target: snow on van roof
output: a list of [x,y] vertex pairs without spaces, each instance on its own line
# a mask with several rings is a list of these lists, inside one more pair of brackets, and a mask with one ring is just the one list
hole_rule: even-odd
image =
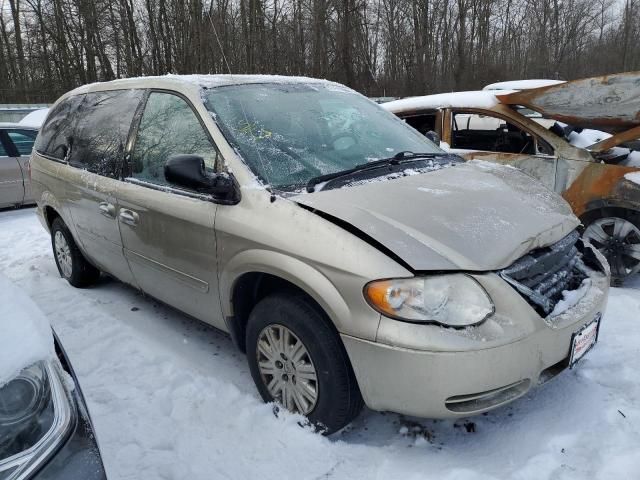
[[194,84],[206,88],[212,88],[220,86],[243,84],[268,83],[325,83],[336,84],[327,80],[300,76],[296,76],[245,74],[238,75],[232,74],[201,74],[179,75],[167,74],[165,78],[173,79],[180,81]]
[[0,387],[12,379],[23,369],[35,363],[52,357],[54,350],[53,336],[49,322],[45,316],[29,297],[6,277],[0,273],[0,327]]
[[560,84],[566,82],[561,80],[541,79],[530,79],[528,80],[518,80],[501,82],[490,84],[484,87],[482,91],[507,90],[524,90],[537,88]]
[[[500,103],[493,93],[486,91],[466,91],[464,92],[455,92],[416,97],[411,97],[382,104],[382,107],[394,113],[418,110],[444,108],[491,108]],[[500,92],[503,93],[512,93],[510,92]]]
[[289,83],[321,83],[341,88],[347,91],[348,87],[328,80],[297,76],[232,74],[169,74],[161,76],[144,76],[124,78],[106,82],[100,82],[84,85],[73,90],[70,94],[76,94],[109,89],[114,87],[125,88],[142,88],[141,82],[160,84],[169,84],[205,88],[212,88],[224,86],[245,84],[276,83],[284,84]]

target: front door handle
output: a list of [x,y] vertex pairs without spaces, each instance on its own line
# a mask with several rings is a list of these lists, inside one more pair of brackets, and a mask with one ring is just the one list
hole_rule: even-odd
[[113,204],[106,202],[100,202],[98,208],[99,206],[99,212],[103,215],[110,218],[115,218],[115,207]]
[[132,210],[126,209],[120,209],[119,216],[120,221],[125,224],[132,226],[136,226],[138,222],[139,218],[138,214]]

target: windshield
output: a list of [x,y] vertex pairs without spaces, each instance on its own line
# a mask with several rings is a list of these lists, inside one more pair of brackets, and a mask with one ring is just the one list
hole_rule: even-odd
[[311,178],[346,170],[367,162],[389,157],[403,151],[443,154],[441,149],[393,115],[359,94],[334,84],[312,83],[296,84],[257,84],[226,86],[205,90],[204,98],[206,106],[213,115],[228,141],[234,146],[254,173],[266,183],[277,189],[290,190],[304,186]]

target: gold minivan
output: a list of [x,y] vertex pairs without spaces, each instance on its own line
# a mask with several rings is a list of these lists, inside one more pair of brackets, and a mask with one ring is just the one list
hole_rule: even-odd
[[477,161],[467,163],[444,151],[375,103],[339,84],[306,78],[227,75],[145,77],[88,85],[67,93],[54,105],[36,141],[31,163],[33,188],[42,224],[50,231],[55,260],[61,275],[76,287],[89,286],[103,271],[190,315],[229,333],[246,357],[261,398],[305,416],[327,434],[348,424],[365,404],[373,409],[434,418],[468,416],[504,405],[578,361],[596,342],[608,292],[609,272],[606,260],[577,234],[578,221],[565,201],[516,168]]

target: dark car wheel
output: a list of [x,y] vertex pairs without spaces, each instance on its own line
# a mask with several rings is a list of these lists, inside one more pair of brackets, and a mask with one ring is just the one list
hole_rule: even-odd
[[86,287],[95,283],[98,279],[100,275],[100,271],[88,262],[80,251],[67,227],[61,218],[57,216],[52,223],[51,232],[52,245],[55,261],[60,275],[68,281],[72,286],[80,288]]
[[273,294],[260,301],[251,312],[247,327],[246,341],[248,361],[252,376],[263,399],[267,402],[275,402],[290,411],[304,415],[324,434],[331,434],[349,424],[358,414],[362,408],[363,402],[356,380],[344,347],[338,335],[330,325],[329,321],[316,305],[304,296],[293,294]]
[[612,285],[619,285],[628,277],[640,271],[640,218],[632,212],[619,211],[612,215],[593,219],[585,228],[583,236],[607,258],[611,269]]

